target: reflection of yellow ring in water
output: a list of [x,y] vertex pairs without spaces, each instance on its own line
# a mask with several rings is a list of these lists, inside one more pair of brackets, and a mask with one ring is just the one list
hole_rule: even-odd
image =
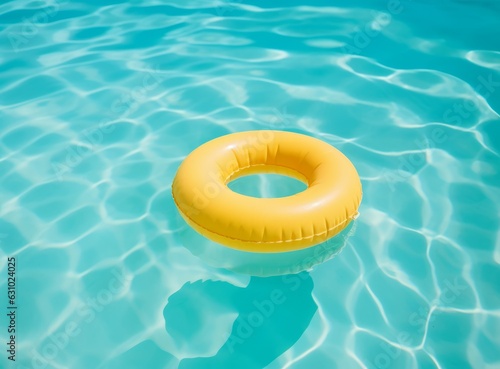
[[[218,243],[240,250],[256,252],[281,252],[302,249],[325,241],[342,231],[357,214],[362,195],[360,179],[353,165],[341,152],[324,142],[305,135],[280,131],[250,131],[227,135],[211,141],[194,150],[180,166],[172,186],[173,197],[182,216],[196,231]],[[305,182],[308,186],[307,190],[291,196],[279,198],[255,198],[235,193],[227,187],[227,183],[239,177],[257,173],[277,173],[292,176]]]

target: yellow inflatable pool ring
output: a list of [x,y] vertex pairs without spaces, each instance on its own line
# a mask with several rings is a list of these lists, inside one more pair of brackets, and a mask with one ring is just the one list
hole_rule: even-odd
[[[230,134],[210,141],[197,148],[183,161],[173,181],[172,190],[175,203],[185,221],[198,232],[211,240],[236,249],[253,252],[282,252],[302,249],[324,242],[344,229],[357,215],[362,196],[361,184],[357,171],[349,160],[339,151],[325,142],[302,134],[280,131],[259,130]],[[255,198],[233,192],[226,184],[241,176],[259,173],[273,173],[289,175],[305,182],[309,188],[299,193],[281,198]]]

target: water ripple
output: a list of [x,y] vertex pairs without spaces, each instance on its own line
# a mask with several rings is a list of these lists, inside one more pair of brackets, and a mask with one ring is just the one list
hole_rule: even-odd
[[[343,0],[332,6],[320,0],[283,2],[198,0],[78,2],[73,1],[7,1],[0,5],[0,178],[0,273],[6,273],[5,254],[19,258],[19,301],[24,313],[19,321],[18,362],[22,367],[123,369],[136,367],[196,369],[236,367],[244,369],[359,368],[495,368],[498,360],[500,305],[498,289],[500,254],[499,212],[500,154],[500,62],[498,24],[500,9],[495,1],[446,1],[358,2],[355,7]],[[252,129],[281,129],[313,135],[341,149],[355,163],[363,182],[364,196],[356,231],[342,251],[302,274],[263,278],[234,273],[195,256],[198,242],[185,246],[184,227],[171,198],[171,182],[181,161],[196,147],[223,134]],[[76,330],[67,342],[51,343],[74,326]]]

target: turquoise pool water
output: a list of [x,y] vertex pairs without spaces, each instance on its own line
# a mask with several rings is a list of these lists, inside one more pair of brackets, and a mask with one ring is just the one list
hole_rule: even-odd
[[[183,369],[436,368],[500,368],[500,245],[498,229],[500,170],[500,6],[498,1],[374,1],[174,1],[17,1],[2,2],[0,11],[0,368],[46,369]],[[271,128],[306,133],[341,149],[357,167],[363,182],[364,196],[355,228],[341,252],[299,275],[257,277],[217,267],[192,253],[199,244],[186,230],[172,202],[170,183],[183,158],[202,143],[230,132]],[[16,257],[16,362],[8,361],[7,257]],[[263,196],[298,191],[295,183],[260,177],[233,185]]]

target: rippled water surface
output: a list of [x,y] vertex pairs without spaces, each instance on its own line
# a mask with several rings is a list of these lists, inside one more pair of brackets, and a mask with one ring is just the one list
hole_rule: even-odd
[[[498,229],[500,170],[500,2],[492,0],[334,1],[119,1],[15,1],[0,4],[0,331],[2,368],[65,369],[160,369],[459,368],[500,369],[500,245]],[[181,161],[200,144],[230,132],[271,128],[306,133],[338,147],[352,160],[362,177],[364,196],[355,231],[340,254],[301,274],[265,278],[248,276],[212,266],[189,250],[171,195],[171,181]],[[6,295],[7,256],[17,258],[17,362],[7,361]],[[255,182],[263,195],[274,185],[264,176]]]

